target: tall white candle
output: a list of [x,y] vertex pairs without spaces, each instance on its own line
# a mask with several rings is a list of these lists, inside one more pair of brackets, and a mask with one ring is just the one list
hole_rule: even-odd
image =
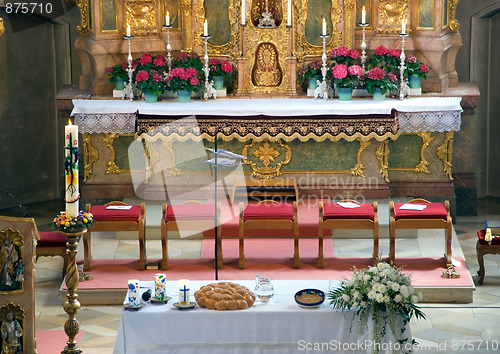
[[241,3],[241,24],[244,25],[246,24],[246,0],[242,0]]
[[131,30],[130,25],[127,25],[126,34],[126,36],[130,37],[131,35]]
[[170,26],[170,18],[169,11],[167,11],[165,19],[165,22],[166,26]]
[[292,0],[288,0],[287,3],[287,26],[291,26],[292,24]]
[[179,293],[179,302],[181,305],[185,305],[189,304],[190,300],[189,299],[190,293],[189,295],[190,287],[190,281],[187,279],[181,279],[178,281]]
[[326,34],[326,20],[327,19],[323,18],[322,29],[322,35],[325,36]]
[[204,30],[203,32],[204,36],[208,36],[208,26],[207,19],[205,19],[204,26]]
[[79,156],[78,149],[78,126],[72,124],[70,119],[65,127],[65,187],[66,209],[66,213],[71,217],[77,217],[79,210],[79,194],[78,171],[78,163],[79,165],[78,156]]
[[404,19],[403,18],[401,28],[401,32],[402,34],[406,34],[406,20]]
[[364,24],[366,23],[366,10],[364,5],[362,8],[362,16],[361,23]]

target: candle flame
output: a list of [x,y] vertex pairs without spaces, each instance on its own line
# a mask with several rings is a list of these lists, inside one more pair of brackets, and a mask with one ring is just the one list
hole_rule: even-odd
[[71,127],[72,123],[70,117],[68,120],[68,125],[70,125]]

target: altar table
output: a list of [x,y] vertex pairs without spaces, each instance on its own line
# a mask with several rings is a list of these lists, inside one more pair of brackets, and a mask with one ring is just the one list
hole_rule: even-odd
[[[328,280],[272,280],[276,293],[269,303],[261,303],[257,300],[253,306],[245,310],[221,311],[211,310],[197,306],[192,309],[179,310],[172,305],[178,300],[178,291],[177,282],[167,282],[167,293],[173,298],[166,304],[149,304],[137,311],[123,309],[114,353],[209,353],[316,353],[330,351],[361,353],[371,353],[372,349],[370,341],[372,334],[371,322],[363,335],[358,333],[356,318],[350,332],[351,322],[355,315],[350,311],[343,312],[332,309],[327,300],[318,308],[306,309],[299,307],[294,300],[294,294],[301,289],[314,288],[327,292],[330,285]],[[191,281],[191,301],[194,301],[194,292],[212,281]],[[394,345],[395,341],[390,330],[386,329],[388,334],[383,341],[386,345]],[[253,290],[255,285],[254,281],[232,281]],[[141,288],[153,287],[155,282],[141,282]],[[411,341],[410,328],[406,325],[404,335]],[[339,281],[332,281],[333,286],[338,286]]]

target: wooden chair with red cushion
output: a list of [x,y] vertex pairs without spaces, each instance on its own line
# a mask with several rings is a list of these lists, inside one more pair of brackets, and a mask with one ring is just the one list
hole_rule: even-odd
[[89,271],[91,268],[92,255],[91,254],[91,233],[98,231],[102,232],[119,231],[137,231],[139,244],[139,270],[145,270],[147,257],[146,254],[146,240],[145,236],[146,230],[146,215],[145,202],[138,205],[131,205],[118,201],[114,201],[103,205],[99,205],[91,206],[91,204],[86,204],[86,211],[91,213],[96,221],[96,224],[92,227],[83,235],[84,251],[84,271]]
[[[441,229],[445,230],[445,267],[447,268],[452,266],[451,256],[452,257],[451,245],[452,241],[452,220],[449,211],[449,201],[444,201],[444,203],[434,202],[430,202],[424,199],[417,198],[405,203],[395,203],[391,200],[389,205],[390,217],[390,260],[393,265],[395,262],[395,238],[397,229]],[[409,210],[400,208],[406,204],[412,204],[425,206],[424,210]]]
[[66,271],[68,263],[68,255],[66,252],[67,247],[66,245],[67,241],[66,237],[62,235],[56,231],[50,231],[44,232],[39,232],[40,238],[37,242],[36,247],[36,261],[41,256],[61,256],[64,262],[63,267],[62,274],[64,278]]
[[166,270],[168,266],[168,231],[193,230],[205,231],[213,229],[217,226],[217,244],[218,268],[222,268],[223,263],[222,256],[222,250],[220,216],[220,203],[217,203],[217,223],[215,219],[215,205],[208,203],[201,203],[197,201],[188,201],[182,204],[170,204],[164,203],[162,210],[161,231],[162,253],[162,258],[161,269]]
[[478,282],[482,286],[485,274],[484,260],[483,258],[485,254],[491,254],[496,255],[500,254],[500,237],[495,237],[489,242],[485,240],[486,230],[484,229],[479,229],[477,232],[478,239],[476,245],[476,249],[479,266],[479,271],[477,272],[479,276]]
[[[359,203],[353,200],[342,200],[338,202],[319,202],[319,244],[318,265],[319,269],[324,267],[324,260],[323,245],[324,229],[366,229],[373,230],[373,252],[372,254],[373,264],[377,263],[379,259],[379,231],[378,208],[378,204],[375,200],[373,204],[367,203]],[[359,205],[359,207],[349,208],[341,206],[337,203],[353,203]]]
[[261,230],[268,229],[288,229],[293,231],[294,243],[294,255],[293,268],[300,268],[299,253],[299,231],[297,213],[297,206],[296,202],[290,203],[282,203],[270,200],[266,200],[256,203],[250,203],[245,206],[241,201],[239,204],[240,209],[239,224],[239,268],[244,270],[245,264],[244,243],[245,235],[245,231],[253,229]]

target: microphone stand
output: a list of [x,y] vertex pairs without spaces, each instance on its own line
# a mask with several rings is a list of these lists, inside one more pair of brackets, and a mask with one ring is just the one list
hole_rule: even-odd
[[8,191],[6,191],[6,194],[13,198],[18,205],[22,211],[23,213],[23,217],[29,218],[30,217],[31,217],[29,213],[26,208],[22,205],[16,197]]

